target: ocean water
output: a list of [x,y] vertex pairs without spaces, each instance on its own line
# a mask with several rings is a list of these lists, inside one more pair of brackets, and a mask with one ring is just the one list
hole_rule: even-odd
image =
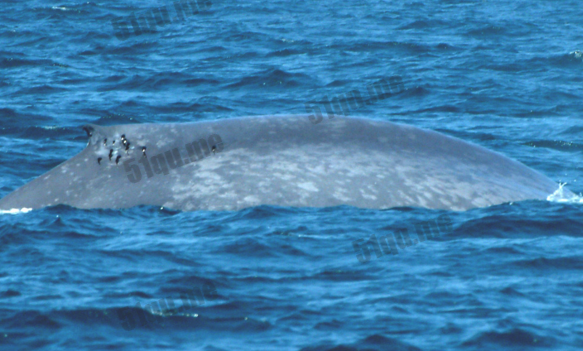
[[[152,207],[117,210],[80,210],[64,206],[0,216],[0,350],[525,350],[536,349],[579,350],[583,348],[583,205],[570,201],[526,201],[461,212],[400,208],[378,211],[345,206],[319,209],[262,206],[235,212],[181,212]],[[101,124],[191,122],[253,115],[306,113],[305,102],[359,90],[383,78],[401,76],[406,91],[349,113],[428,128],[496,150],[539,171],[578,194],[582,193],[583,126],[580,112],[583,107],[583,8],[578,1],[317,1],[200,1],[197,13],[180,16],[170,1],[2,1],[0,18],[0,197],[5,195],[81,151],[88,139],[80,127],[87,123]],[[406,229],[414,240],[389,253],[358,254],[353,243],[400,233]],[[154,32],[138,34],[120,24],[147,14],[166,15],[171,19]],[[425,241],[419,227],[439,232]],[[449,225],[433,225],[446,217]]]

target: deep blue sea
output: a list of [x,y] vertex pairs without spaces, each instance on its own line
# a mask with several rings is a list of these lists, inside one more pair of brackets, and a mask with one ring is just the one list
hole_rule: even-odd
[[[0,350],[476,350],[583,350],[583,204],[553,201],[526,201],[461,212],[400,208],[378,211],[350,207],[314,208],[257,207],[235,212],[179,212],[156,207],[142,207],[123,210],[81,210],[64,206],[0,216]],[[179,17],[173,2],[160,0],[117,1],[0,0],[0,198],[82,151],[88,140],[81,126],[87,123],[105,124],[191,122],[255,115],[304,114],[306,101],[343,94],[391,76],[402,76],[407,91],[350,114],[429,128],[498,151],[539,171],[578,194],[583,193],[583,52],[583,7],[579,1],[479,1],[475,0],[379,1],[200,1],[198,11]],[[402,248],[397,254],[359,260],[352,242],[433,222],[440,216],[448,216],[453,226],[437,237]],[[136,22],[150,14],[165,15],[166,8],[170,21],[138,36],[132,26],[114,28],[114,24]]]

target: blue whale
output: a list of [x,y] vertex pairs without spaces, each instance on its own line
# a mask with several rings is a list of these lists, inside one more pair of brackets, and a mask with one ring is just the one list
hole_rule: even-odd
[[[84,209],[105,208],[117,209],[143,205],[152,205],[181,210],[236,210],[259,205],[270,205],[300,207],[321,207],[348,205],[362,208],[381,209],[404,206],[451,210],[462,210],[530,199],[546,199],[560,187],[552,180],[516,161],[476,145],[433,131],[373,119],[338,117],[314,125],[306,116],[264,116],[227,119],[187,124],[140,124],[109,126],[87,125],[83,127],[89,136],[88,145],[82,152],[1,199],[0,210],[35,209],[62,204]],[[564,188],[565,195],[574,195]]]

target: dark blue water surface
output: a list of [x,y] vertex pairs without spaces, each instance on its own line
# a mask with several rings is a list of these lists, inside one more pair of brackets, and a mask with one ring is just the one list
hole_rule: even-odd
[[[382,211],[342,207],[318,209],[261,206],[236,212],[176,212],[150,206],[120,210],[80,210],[64,206],[0,216],[0,350],[509,350],[541,349],[580,350],[583,346],[583,205],[574,202],[529,201],[461,212],[403,208]],[[224,119],[248,115],[305,113],[305,102],[354,90],[366,91],[366,86],[387,76],[402,75],[407,91],[350,114],[430,128],[495,150],[538,170],[578,194],[583,191],[583,122],[583,55],[583,7],[579,1],[332,1],[199,1],[199,12],[180,18],[169,10],[170,22],[151,33],[115,32],[111,20],[124,21],[153,9],[174,9],[169,1],[42,1],[1,0],[0,20],[0,197],[5,195],[81,151],[88,142],[82,124],[166,123]],[[446,216],[452,220],[452,229],[428,240],[399,249],[398,253],[358,260],[352,241],[386,235]],[[184,310],[179,296],[188,294],[191,306]]]

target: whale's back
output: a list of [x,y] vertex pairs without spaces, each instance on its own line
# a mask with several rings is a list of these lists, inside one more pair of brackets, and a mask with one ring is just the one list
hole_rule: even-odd
[[338,117],[313,125],[306,116],[250,117],[189,124],[141,124],[104,127],[90,125],[85,128],[91,133],[89,144],[81,153],[0,200],[0,209],[38,208],[60,204],[83,208],[124,208],[141,205],[154,205],[183,210],[233,210],[260,205],[323,207],[327,206],[348,205],[365,208],[386,208],[406,206],[459,210],[530,199],[545,199],[559,187],[552,180],[516,161],[473,144],[435,132],[404,125],[366,119]]

